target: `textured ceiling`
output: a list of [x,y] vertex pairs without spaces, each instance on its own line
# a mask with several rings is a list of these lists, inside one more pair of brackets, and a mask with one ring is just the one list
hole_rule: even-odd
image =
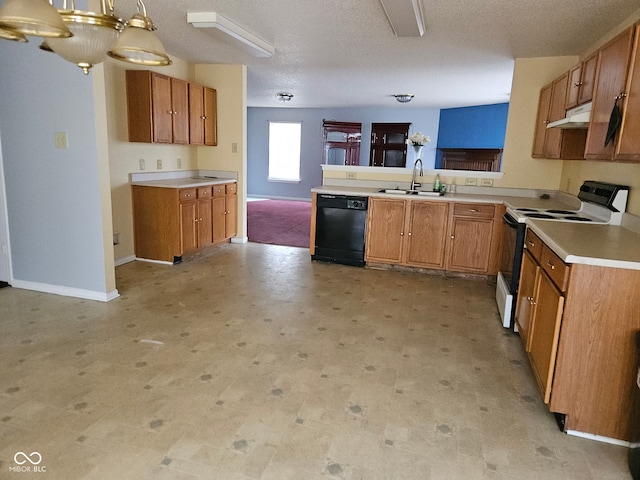
[[[248,66],[248,106],[284,106],[274,97],[277,92],[290,92],[296,96],[286,107],[400,106],[391,95],[395,93],[414,93],[416,98],[405,107],[451,107],[508,102],[514,58],[579,54],[639,9],[638,0],[472,0],[422,1],[426,27],[424,37],[395,38],[379,0],[175,0],[145,0],[148,13],[158,28],[158,33],[169,53],[193,63],[240,63]],[[276,53],[270,58],[261,58],[250,55],[237,46],[220,40],[206,31],[187,24],[186,13],[202,11],[218,12],[275,46]],[[126,18],[124,3],[116,2],[117,12]]]

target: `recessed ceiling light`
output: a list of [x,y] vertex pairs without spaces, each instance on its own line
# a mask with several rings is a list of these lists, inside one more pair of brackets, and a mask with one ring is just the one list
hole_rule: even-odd
[[393,95],[399,103],[406,103],[410,102],[413,98],[415,94],[395,94]]

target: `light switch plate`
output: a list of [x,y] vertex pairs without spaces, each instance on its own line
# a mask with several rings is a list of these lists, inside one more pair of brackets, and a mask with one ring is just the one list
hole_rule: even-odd
[[493,179],[488,179],[484,178],[486,179],[481,179],[480,184],[480,185],[485,187],[489,187],[493,186]]
[[55,148],[62,149],[67,149],[68,147],[68,140],[67,133],[65,132],[55,132],[54,135],[54,144]]
[[145,165],[145,160],[143,159],[139,159],[139,169],[141,170],[145,170],[146,166]]
[[177,168],[180,169],[182,168],[182,162],[181,158],[177,158]]
[[476,186],[477,184],[477,179],[475,178],[465,178],[465,185],[470,186]]
[[162,169],[162,161],[161,159],[157,159],[157,169],[160,170]]

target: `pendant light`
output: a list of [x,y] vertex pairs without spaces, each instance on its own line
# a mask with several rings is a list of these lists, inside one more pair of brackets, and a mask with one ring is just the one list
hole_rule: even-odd
[[[70,37],[72,34],[67,27],[55,7],[46,0],[7,0],[5,4],[0,8],[0,28],[7,28],[22,34],[23,38],[26,35],[32,35],[44,37]],[[0,38],[7,38],[5,35]]]
[[124,30],[120,35],[115,45],[107,54],[113,58],[135,64],[147,66],[166,66],[172,63],[161,42],[154,32],[156,29],[152,21],[147,15],[146,9],[143,2],[138,0],[137,5],[138,12],[128,21]]
[[170,65],[171,61],[158,37],[154,34],[155,26],[147,16],[143,0],[137,0],[137,13],[129,22],[125,22],[114,14],[114,0],[100,0],[100,12],[76,10],[74,0],[63,0],[62,9],[55,10],[52,0],[8,0],[0,10],[0,29],[7,30],[8,34],[0,34],[0,38],[9,38],[14,31],[23,35],[36,35],[47,38],[40,48],[57,54],[66,60],[79,66],[86,75],[93,65],[103,62],[108,54],[119,60],[140,65],[155,66]]
[[10,28],[0,27],[0,38],[10,40],[21,42],[25,42],[27,41],[26,37],[22,34]]

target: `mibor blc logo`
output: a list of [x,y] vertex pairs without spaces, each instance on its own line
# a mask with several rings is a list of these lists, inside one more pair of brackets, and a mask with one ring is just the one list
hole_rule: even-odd
[[41,465],[42,457],[39,452],[32,452],[29,454],[20,451],[15,453],[13,458],[15,465],[9,466],[9,471],[14,472],[21,472],[46,473],[46,466]]

